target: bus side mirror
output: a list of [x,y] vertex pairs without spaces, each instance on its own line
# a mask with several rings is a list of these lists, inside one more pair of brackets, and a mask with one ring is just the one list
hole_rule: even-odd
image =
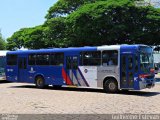
[[158,67],[155,67],[155,70],[158,70]]

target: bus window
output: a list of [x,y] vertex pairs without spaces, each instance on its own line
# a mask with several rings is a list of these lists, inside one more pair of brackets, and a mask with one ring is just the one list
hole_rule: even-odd
[[62,53],[52,53],[50,56],[50,64],[52,65],[63,66],[64,62],[64,54]]
[[17,55],[7,55],[7,65],[17,65]]
[[72,69],[71,64],[71,57],[67,57],[66,60],[66,68],[68,69]]
[[96,66],[101,65],[101,52],[99,51],[90,51],[88,52],[83,52],[81,53],[82,57],[82,63],[81,61],[82,65],[91,66]]
[[72,61],[73,61],[72,65],[73,63],[73,69],[78,69],[78,57],[74,56]]
[[28,64],[31,65],[35,65],[36,57],[36,55],[34,54],[30,54],[28,60]]
[[108,51],[103,51],[102,54],[102,64],[103,66],[110,65],[108,66],[113,65],[117,65],[118,63],[118,51],[114,50],[106,50]]
[[49,54],[37,54],[36,57],[36,65],[49,65]]
[[128,69],[131,70],[133,69],[133,58],[131,54],[129,57],[128,55]]

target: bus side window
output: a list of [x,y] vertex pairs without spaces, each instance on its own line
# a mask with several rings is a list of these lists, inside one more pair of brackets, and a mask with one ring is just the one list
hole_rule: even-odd
[[103,66],[107,66],[108,64],[108,66],[113,65],[117,65],[118,63],[118,51],[116,50],[105,50],[107,51],[103,51],[102,54],[102,64]]
[[51,65],[62,66],[64,65],[64,53],[52,53],[50,56],[50,63]]
[[82,52],[82,61],[84,61],[80,63],[83,63],[84,66],[97,66],[101,65],[101,52],[99,51],[89,51],[85,52]]
[[78,58],[79,57],[75,56],[73,58],[73,64],[72,62],[73,65],[73,69],[78,69]]
[[35,65],[36,59],[36,55],[34,54],[30,54],[28,58],[28,64],[31,65]]
[[7,55],[7,65],[17,65],[17,55]]
[[71,61],[71,57],[67,57],[66,60],[66,65],[67,69],[72,69],[71,63],[72,65]]
[[49,54],[37,54],[36,57],[36,65],[49,65]]

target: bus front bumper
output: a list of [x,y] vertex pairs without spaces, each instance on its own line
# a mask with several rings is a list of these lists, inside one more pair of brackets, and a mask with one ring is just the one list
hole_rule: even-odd
[[146,88],[151,88],[155,86],[155,79],[154,81],[146,84]]
[[139,85],[140,89],[151,88],[155,86],[155,79],[147,79],[149,80],[145,80],[139,81],[139,82],[140,87]]

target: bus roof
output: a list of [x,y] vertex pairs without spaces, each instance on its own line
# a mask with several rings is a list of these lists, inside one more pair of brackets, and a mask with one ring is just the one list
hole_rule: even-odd
[[50,49],[52,48],[48,49],[44,49],[30,50],[23,50],[11,51],[6,54],[25,54],[40,53],[55,52],[74,52],[78,51],[76,52],[81,51],[87,51],[85,50],[90,51],[98,50],[97,49],[97,47],[71,47],[67,48],[54,48]]
[[25,54],[40,53],[55,52],[72,52],[87,51],[85,50],[89,51],[102,50],[119,50],[120,48],[125,49],[135,49],[139,47],[140,46],[146,46],[147,48],[147,45],[128,45],[124,44],[126,45],[106,45],[94,47],[89,46],[81,47],[77,47],[61,48],[52,48],[46,49],[48,48],[44,49],[28,50],[24,50],[10,51],[6,53],[9,54]]

